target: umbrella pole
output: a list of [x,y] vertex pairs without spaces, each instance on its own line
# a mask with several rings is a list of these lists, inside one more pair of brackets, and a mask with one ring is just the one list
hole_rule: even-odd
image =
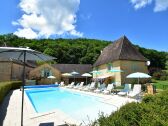
[[75,82],[75,74],[74,76],[74,84]]
[[23,67],[23,76],[22,80],[23,78],[22,83],[22,98],[21,111],[21,126],[23,126],[23,115],[24,101],[24,93],[25,79],[25,67],[26,63],[25,65],[26,57],[26,51],[24,50],[23,54],[24,52],[23,56],[24,54],[24,59],[23,64],[24,62]]
[[138,79],[138,85],[139,83],[139,77]]
[[86,86],[87,84],[87,76],[86,78]]

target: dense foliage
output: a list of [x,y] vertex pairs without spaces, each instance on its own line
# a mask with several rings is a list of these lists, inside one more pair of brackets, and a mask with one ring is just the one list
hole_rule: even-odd
[[95,62],[99,55],[101,50],[110,43],[106,41],[105,41],[90,39],[81,38],[77,39],[41,39],[39,40],[35,39],[31,40],[29,39],[19,38],[16,36],[10,34],[8,35],[1,35],[0,38],[0,45],[15,46],[27,46],[31,48],[45,53],[49,55],[53,56],[57,58],[56,62],[59,63],[66,63],[75,64],[79,63],[84,64],[92,64]]
[[150,67],[149,69],[151,74],[152,74],[156,71],[160,71],[162,69],[167,69],[168,56],[168,52],[162,52],[155,50],[151,49],[147,49],[140,47],[139,46],[139,51],[148,59],[150,60],[151,64],[150,63]]
[[[27,46],[31,48],[45,53],[55,57],[57,58],[56,62],[59,63],[68,63],[73,64],[71,63],[89,64],[93,64],[96,60],[100,54],[101,50],[106,46],[112,42],[106,41],[91,39],[80,38],[76,39],[61,39],[63,38],[57,39],[41,39],[39,40],[35,39],[29,40],[31,39],[19,38],[12,34],[8,34],[6,35],[0,35],[0,45],[3,46],[7,45],[8,46],[17,46],[15,47],[22,46]],[[166,52],[160,52],[155,50],[142,48],[138,46],[137,47],[143,55],[151,61],[151,65],[150,67],[152,72],[152,70],[157,71],[154,69],[165,69],[166,65],[166,61],[168,57]]]
[[3,100],[3,99],[8,92],[13,89],[17,89],[20,88],[21,84],[22,84],[21,81],[14,81],[10,82],[0,82],[0,104]]
[[153,78],[156,80],[160,80],[165,81],[163,80],[168,80],[168,73],[165,71],[157,71],[153,73]]
[[168,124],[168,101],[168,90],[154,96],[150,95],[144,97],[142,103],[130,103],[120,108],[121,109],[113,113],[109,116],[108,117],[101,115],[100,114],[100,118],[97,121],[92,124],[93,126],[97,125],[104,126],[167,126]]

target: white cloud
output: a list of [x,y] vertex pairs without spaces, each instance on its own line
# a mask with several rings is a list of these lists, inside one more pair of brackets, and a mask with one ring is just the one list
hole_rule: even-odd
[[152,2],[152,0],[131,0],[131,2],[136,10],[144,7]]
[[28,39],[33,39],[38,37],[38,34],[35,32],[30,28],[26,28],[22,29],[19,29],[14,33],[20,37],[26,37]]
[[[15,34],[21,37],[32,38],[46,37],[46,38],[52,35],[56,35],[69,34],[75,36],[82,36],[83,34],[77,31],[76,30],[76,25],[75,27],[76,19],[76,13],[79,7],[80,1],[81,0],[22,0],[19,4],[19,6],[24,13],[21,18],[16,21],[12,22],[13,25],[18,25],[22,27],[22,28],[17,29],[17,31],[13,34]],[[28,32],[30,32],[30,36],[29,37]]]
[[153,2],[155,2],[154,12],[164,11],[168,9],[168,0],[130,0],[130,1],[134,7],[135,9],[136,10],[144,7],[151,4]]
[[154,10],[155,12],[164,11],[168,9],[168,0],[155,0],[155,6]]

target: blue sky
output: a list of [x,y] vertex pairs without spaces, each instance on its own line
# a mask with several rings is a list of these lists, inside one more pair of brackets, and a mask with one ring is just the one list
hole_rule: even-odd
[[168,0],[115,0],[62,0],[62,2],[59,0],[48,0],[46,4],[46,0],[40,0],[41,2],[37,3],[36,0],[14,0],[10,1],[2,0],[0,6],[0,34],[13,33],[17,35],[22,37],[35,38],[47,38],[55,36],[68,38],[81,37],[98,39],[107,40],[115,40],[124,35],[125,35],[135,44],[139,45],[143,47],[148,48],[164,51],[168,51],[168,24],[167,26],[168,18]]

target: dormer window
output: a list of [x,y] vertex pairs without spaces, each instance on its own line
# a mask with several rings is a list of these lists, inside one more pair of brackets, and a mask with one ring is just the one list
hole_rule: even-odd
[[52,73],[50,69],[46,68],[45,67],[42,71],[41,69],[41,77],[43,77],[47,78],[47,77],[52,75]]

